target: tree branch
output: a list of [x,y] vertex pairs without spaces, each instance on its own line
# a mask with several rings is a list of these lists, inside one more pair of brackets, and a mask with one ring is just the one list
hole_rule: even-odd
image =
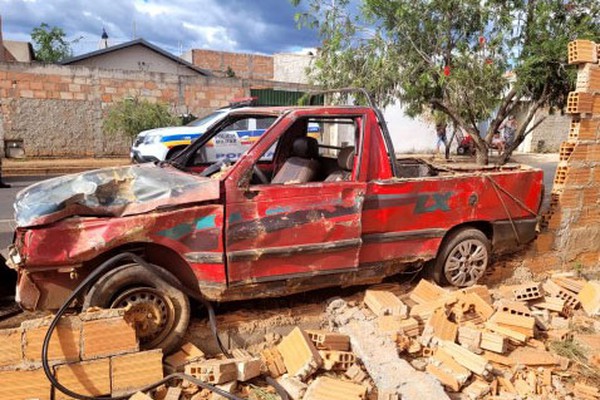
[[528,129],[523,135],[523,137],[525,137],[538,127],[547,117],[548,116],[543,116],[536,121],[531,128]]
[[513,98],[516,96],[517,92],[513,86],[504,98],[497,113],[495,118],[492,121],[489,127],[485,138],[486,142],[490,142],[492,138],[494,133],[497,132],[501,124],[509,113],[514,107],[514,105],[511,106]]
[[542,118],[534,124],[534,126],[529,129],[526,128],[531,122],[539,109],[546,101],[549,95],[548,92],[548,83],[546,83],[538,100],[533,103],[529,108],[525,118],[517,130],[514,140],[505,150],[500,161],[502,165],[507,162],[513,152],[523,141],[527,134],[528,134],[541,124],[546,117]]

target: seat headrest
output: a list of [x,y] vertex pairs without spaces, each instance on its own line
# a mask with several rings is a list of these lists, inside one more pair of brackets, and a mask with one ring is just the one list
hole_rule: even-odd
[[315,138],[309,137],[302,137],[294,140],[292,148],[292,156],[311,159],[316,159],[319,155],[318,142]]
[[355,154],[355,149],[352,145],[341,149],[339,152],[337,161],[340,168],[346,171],[352,171],[353,167],[353,163]]

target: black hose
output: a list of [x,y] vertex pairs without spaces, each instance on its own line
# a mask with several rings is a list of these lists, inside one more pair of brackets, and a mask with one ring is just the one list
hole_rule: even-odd
[[[60,383],[53,375],[48,362],[48,353],[50,340],[53,332],[56,328],[62,315],[64,314],[72,302],[89,284],[97,279],[108,268],[125,259],[129,259],[137,263],[144,265],[148,265],[143,259],[132,253],[123,253],[109,259],[104,262],[97,268],[77,286],[57,312],[50,324],[43,341],[41,360],[44,372],[53,387],[70,397],[81,400],[97,400],[101,399],[124,400],[132,396],[134,392],[115,397],[109,396],[91,397],[74,392]],[[181,379],[189,381],[201,387],[209,390],[231,400],[242,400],[241,398],[219,388],[215,386],[202,381],[192,376],[180,373],[174,373],[158,381],[139,390],[145,392],[153,389],[173,379]],[[211,328],[220,346],[221,344],[218,338],[214,312],[211,305],[205,299],[201,299],[202,303],[207,307],[211,321]],[[177,288],[183,290],[189,295],[196,299],[202,297],[190,290],[178,284]],[[163,278],[157,276],[158,280]]]

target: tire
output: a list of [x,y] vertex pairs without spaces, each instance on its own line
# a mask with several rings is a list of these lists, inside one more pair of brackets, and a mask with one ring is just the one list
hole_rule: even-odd
[[435,261],[432,273],[433,280],[440,285],[445,286],[450,285],[458,287],[465,287],[474,285],[484,274],[490,262],[491,250],[490,242],[484,233],[479,230],[472,228],[463,228],[453,233],[445,239]]
[[188,296],[166,282],[180,283],[170,272],[152,264],[152,270],[136,263],[119,266],[101,277],[89,290],[84,300],[83,310],[92,307],[113,308],[130,307],[125,314],[125,319],[132,323],[136,329],[141,349],[148,349],[161,348],[166,355],[177,349],[188,327],[190,319],[190,304]]
[[460,145],[457,149],[457,154],[460,155],[464,155],[465,153],[465,148],[461,146]]
[[173,159],[179,155],[179,154],[185,150],[186,146],[181,146],[179,147],[175,147],[168,152],[166,156],[165,160],[169,160]]

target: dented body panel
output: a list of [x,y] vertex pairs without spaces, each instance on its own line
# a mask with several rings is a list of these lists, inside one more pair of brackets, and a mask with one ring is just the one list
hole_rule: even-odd
[[[440,168],[420,160],[392,160],[375,114],[371,108],[342,106],[253,109],[245,114],[278,116],[277,122],[232,166],[223,169],[216,177],[206,178],[196,175],[203,167],[189,166],[186,173],[167,165],[102,170],[60,178],[27,189],[20,194],[16,204],[18,227],[7,264],[19,271],[18,300],[27,309],[56,309],[72,289],[104,259],[121,251],[135,251],[173,273],[185,286],[198,289],[208,300],[223,301],[284,295],[318,288],[379,282],[385,277],[435,258],[445,237],[460,226],[475,226],[489,236],[496,253],[533,240],[542,191],[542,171],[518,165],[467,170]],[[253,169],[258,165],[266,171],[276,171],[285,159],[280,151],[270,163],[259,162],[262,154],[277,143],[283,149],[296,122],[312,116],[323,118],[352,118],[357,128],[357,147],[349,180],[277,184],[250,183]],[[210,130],[201,140],[210,140]]]

